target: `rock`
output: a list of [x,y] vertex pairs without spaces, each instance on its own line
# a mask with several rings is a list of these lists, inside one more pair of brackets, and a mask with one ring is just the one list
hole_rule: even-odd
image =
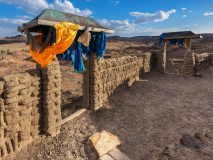
[[100,132],[99,132],[95,134],[89,138],[88,143],[92,149],[95,154],[100,157],[107,153],[111,150],[115,148],[121,144],[121,142],[118,137],[108,132],[104,131]]
[[183,134],[182,139],[181,137],[180,142],[184,145],[188,147],[199,148],[201,147],[201,144],[196,142],[196,140],[194,138],[187,134]]

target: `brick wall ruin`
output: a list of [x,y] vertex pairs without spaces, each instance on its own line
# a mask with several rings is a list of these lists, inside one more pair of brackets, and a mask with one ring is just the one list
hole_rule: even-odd
[[22,73],[14,75],[9,75],[1,78],[0,85],[0,159],[12,153],[17,151],[26,146],[30,143],[35,139],[36,139],[40,132],[43,131],[48,135],[54,136],[60,132],[61,120],[61,109],[60,105],[61,101],[61,92],[60,90],[61,84],[59,62],[54,60],[47,68],[43,69],[38,68],[34,70],[29,70],[29,73]]
[[[112,94],[115,89],[120,85],[125,83],[127,81],[128,85],[130,85],[135,81],[139,80],[140,71],[141,72],[145,73],[150,72],[151,67],[151,53],[147,53],[143,54],[131,56],[129,56],[113,59],[103,59],[99,61],[95,55],[95,54],[90,55],[89,60],[89,65],[86,65],[87,73],[84,74],[83,95],[88,95],[88,88],[89,90],[89,97],[84,96],[84,104],[88,104],[89,102],[90,109],[95,110],[96,110],[100,109],[103,105],[103,103],[107,101],[108,96]],[[88,73],[88,66],[89,67],[89,75]]]
[[187,76],[192,76],[197,74],[197,72],[199,72],[202,68],[206,68],[201,65],[206,65],[206,67],[209,65],[213,65],[213,55],[212,53],[208,53],[198,54],[191,52],[187,52],[186,54],[185,52],[184,59],[184,74],[185,78]]

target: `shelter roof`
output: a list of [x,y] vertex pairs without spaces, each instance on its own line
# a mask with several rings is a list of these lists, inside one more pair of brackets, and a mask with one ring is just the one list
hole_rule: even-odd
[[[98,32],[103,31],[106,33],[114,33],[114,30],[106,28],[102,26],[93,19],[91,18],[80,16],[63,12],[53,10],[49,9],[45,9],[43,12],[31,21],[27,23],[26,22],[26,26],[30,32],[40,32],[40,25],[54,26],[54,24],[60,23],[63,21],[71,22],[77,24],[81,25],[80,26],[79,30],[85,30],[87,26],[89,31]],[[19,26],[17,30],[20,32],[23,32],[23,25],[21,26]]]
[[191,39],[202,38],[202,36],[198,35],[197,35],[191,31],[183,31],[181,32],[172,32],[164,33],[164,37],[161,39],[164,40],[179,39]]

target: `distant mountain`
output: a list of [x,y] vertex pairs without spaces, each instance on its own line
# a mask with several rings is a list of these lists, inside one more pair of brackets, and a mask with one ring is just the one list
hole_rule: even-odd
[[108,37],[107,36],[107,41],[109,42],[116,41],[120,41],[133,42],[137,42],[141,43],[139,42],[148,43],[153,43],[158,42],[154,39],[158,37],[156,36],[144,36],[128,37],[112,36]]
[[0,44],[6,44],[17,43],[26,42],[26,37],[22,35],[18,35],[16,36],[1,38],[0,39]]

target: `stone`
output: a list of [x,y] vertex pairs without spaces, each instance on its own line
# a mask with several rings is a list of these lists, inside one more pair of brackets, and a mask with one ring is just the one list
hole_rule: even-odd
[[111,150],[115,148],[121,144],[121,142],[118,137],[104,130],[101,132],[99,132],[95,134],[89,138],[88,143],[96,155],[100,157],[107,153]]

